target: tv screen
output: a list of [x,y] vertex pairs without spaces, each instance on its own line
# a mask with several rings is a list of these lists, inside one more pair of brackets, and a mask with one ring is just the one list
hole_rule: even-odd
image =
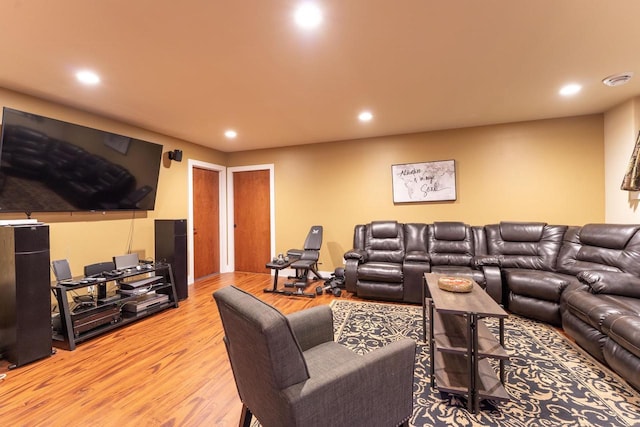
[[162,145],[41,116],[4,107],[2,121],[2,135],[0,141],[0,212],[55,212],[131,210],[154,210],[162,152]]

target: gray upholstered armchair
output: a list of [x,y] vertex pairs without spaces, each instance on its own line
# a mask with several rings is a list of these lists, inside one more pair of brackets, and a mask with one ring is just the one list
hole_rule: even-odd
[[295,426],[388,426],[407,425],[412,412],[412,397],[415,341],[404,339],[361,356],[333,341],[333,321],[331,309],[327,306],[319,306],[286,316],[252,295],[230,285],[213,293],[220,313],[225,335],[224,339],[243,408],[240,425],[249,426],[253,414],[264,427]]

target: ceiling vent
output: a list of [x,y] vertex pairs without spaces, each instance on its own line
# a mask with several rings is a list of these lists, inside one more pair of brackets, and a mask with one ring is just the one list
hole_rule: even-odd
[[610,87],[619,86],[625,84],[632,78],[633,74],[632,72],[627,72],[625,73],[615,74],[607,77],[601,81],[607,86],[612,86]]

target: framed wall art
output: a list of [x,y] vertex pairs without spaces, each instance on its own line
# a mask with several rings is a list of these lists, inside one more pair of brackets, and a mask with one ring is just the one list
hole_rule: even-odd
[[392,165],[392,176],[393,198],[394,203],[430,202],[439,201],[452,201],[456,200],[456,180],[455,161],[452,160]]

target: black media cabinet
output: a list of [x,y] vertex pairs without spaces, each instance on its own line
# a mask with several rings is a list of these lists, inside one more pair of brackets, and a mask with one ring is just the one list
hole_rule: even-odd
[[[57,301],[57,307],[52,311],[53,339],[53,346],[73,351],[77,344],[140,319],[154,314],[170,307],[178,308],[178,303],[173,272],[170,264],[158,263],[127,270],[116,276],[93,279],[83,278],[67,283],[52,284],[51,289]],[[136,286],[137,282],[145,285]]]

